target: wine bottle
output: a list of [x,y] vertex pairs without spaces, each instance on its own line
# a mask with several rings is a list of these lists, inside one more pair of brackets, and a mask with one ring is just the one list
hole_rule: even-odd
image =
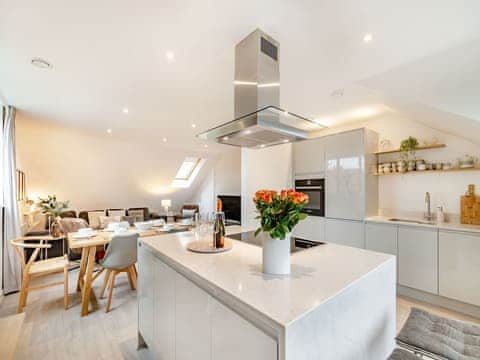
[[214,247],[217,248],[223,248],[225,244],[225,230],[224,217],[224,213],[222,212],[217,212],[215,218],[214,228],[213,232],[214,240]]

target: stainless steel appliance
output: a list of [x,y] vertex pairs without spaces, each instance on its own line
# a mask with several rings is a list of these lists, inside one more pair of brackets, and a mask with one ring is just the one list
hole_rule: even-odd
[[296,179],[295,182],[295,190],[305,193],[309,196],[309,202],[302,211],[310,215],[317,216],[325,216],[325,179]]
[[235,46],[235,78],[234,82],[235,104],[235,119],[197,135],[200,139],[213,140],[224,144],[252,148],[258,148],[307,139],[311,131],[321,130],[323,126],[305,117],[284,110],[279,107],[280,91],[279,55],[280,49],[279,43],[258,28]]
[[[323,242],[317,241],[313,241],[299,238],[292,236],[291,239],[291,243],[290,252],[293,253],[304,250],[324,244]],[[231,235],[227,235],[227,238],[229,238],[244,242],[261,247],[262,245],[261,237],[255,237],[255,231],[249,231]]]

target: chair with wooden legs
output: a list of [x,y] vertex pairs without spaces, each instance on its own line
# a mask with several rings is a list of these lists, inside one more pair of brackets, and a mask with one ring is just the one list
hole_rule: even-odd
[[136,290],[137,280],[137,272],[134,264],[137,262],[137,246],[138,234],[134,233],[135,234],[114,235],[106,251],[105,256],[101,264],[104,269],[106,270],[103,283],[101,290],[100,297],[103,298],[108,283],[109,291],[105,311],[109,313],[110,309],[113,291],[117,274],[124,272],[126,273],[132,290]]
[[[22,267],[22,281],[17,312],[21,313],[26,304],[29,291],[36,290],[52,286],[60,285],[64,284],[64,308],[68,310],[68,261],[67,256],[50,258],[46,260],[35,261],[41,249],[46,249],[52,246],[44,243],[44,239],[40,236],[30,236],[15,239],[10,242],[13,247],[20,258]],[[31,279],[54,274],[64,272],[63,280],[51,283],[41,284],[34,286],[30,286]],[[27,261],[25,254],[25,249],[35,249]],[[25,243],[26,240],[30,241],[38,239],[38,243]]]

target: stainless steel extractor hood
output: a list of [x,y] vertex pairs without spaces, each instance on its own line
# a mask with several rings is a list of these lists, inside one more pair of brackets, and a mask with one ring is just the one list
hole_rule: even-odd
[[225,144],[253,148],[258,148],[307,139],[310,132],[318,130],[324,127],[307,118],[284,110],[279,107],[280,84],[279,61],[279,43],[262,31],[257,29],[236,45],[235,54],[235,78],[234,82],[235,104],[235,119],[198,135],[199,139],[212,140]]

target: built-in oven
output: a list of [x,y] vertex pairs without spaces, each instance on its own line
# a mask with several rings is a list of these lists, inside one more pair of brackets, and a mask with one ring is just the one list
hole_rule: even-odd
[[296,179],[295,182],[295,190],[302,192],[308,195],[309,199],[308,203],[302,211],[308,214],[315,216],[325,216],[325,179]]

